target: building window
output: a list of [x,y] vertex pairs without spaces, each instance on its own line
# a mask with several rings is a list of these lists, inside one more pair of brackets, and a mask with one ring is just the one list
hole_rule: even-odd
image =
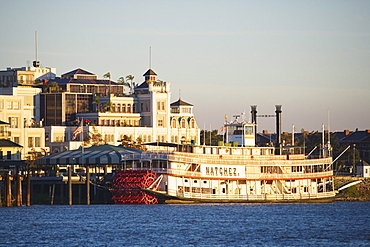
[[0,160],[3,160],[3,151],[0,151]]
[[32,137],[28,137],[28,147],[32,147],[30,148],[34,147],[34,142],[33,144],[34,138]]
[[20,141],[19,137],[14,137],[14,142],[18,144],[19,144],[19,139]]
[[158,120],[158,127],[163,127],[163,120]]
[[19,102],[15,101],[13,105],[13,109],[18,110],[19,110]]
[[122,107],[122,112],[125,113],[126,113],[126,104],[123,104]]
[[35,137],[35,147],[41,147],[40,138],[41,137]]
[[11,160],[11,151],[7,151],[7,159],[10,160]]
[[18,117],[9,117],[8,120],[9,118],[10,128],[18,128]]
[[161,108],[160,102],[157,102],[157,110],[160,110]]
[[147,102],[145,103],[146,111],[147,113],[149,110],[149,102]]
[[172,128],[176,128],[176,119],[172,119],[171,126]]
[[127,107],[127,112],[130,113],[131,113],[131,104],[128,104]]
[[7,104],[7,109],[9,110],[13,108],[13,102],[12,101],[8,101]]
[[164,102],[161,102],[161,109],[164,110],[165,110],[165,106]]
[[186,124],[185,119],[182,119],[181,122],[181,128],[185,128],[186,126]]
[[144,111],[144,103],[140,103],[140,110],[143,111]]
[[191,128],[195,128],[195,119],[191,119]]

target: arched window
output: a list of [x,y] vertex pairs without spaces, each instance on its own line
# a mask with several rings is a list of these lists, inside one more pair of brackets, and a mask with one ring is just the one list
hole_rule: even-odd
[[176,118],[172,119],[172,123],[171,126],[172,128],[176,128],[176,119],[174,119]]
[[195,128],[195,120],[193,117],[191,120],[191,128]]
[[127,113],[131,113],[131,104],[127,104]]
[[186,128],[186,123],[185,119],[182,119],[181,122],[181,128]]
[[126,113],[126,104],[123,104],[122,107],[122,112],[125,113]]
[[114,112],[115,112],[116,108],[115,109],[116,105],[114,104],[112,104],[112,105],[111,109],[112,107],[111,111]]
[[117,104],[117,108],[116,112],[121,112],[121,104]]

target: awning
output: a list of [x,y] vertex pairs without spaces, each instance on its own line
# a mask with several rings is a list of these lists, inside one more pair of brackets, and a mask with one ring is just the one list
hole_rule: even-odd
[[117,146],[110,145],[106,144],[106,145],[95,146],[87,148],[84,148],[83,153],[81,148],[75,150],[71,150],[58,153],[43,157],[37,160],[37,164],[50,165],[70,165],[74,164],[83,165],[93,165],[97,164],[102,165],[121,164],[123,156],[129,154],[141,154],[142,151],[134,149]]

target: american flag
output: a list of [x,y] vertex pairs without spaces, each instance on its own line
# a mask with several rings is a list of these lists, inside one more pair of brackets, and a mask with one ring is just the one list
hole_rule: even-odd
[[74,140],[78,135],[82,133],[83,129],[83,121],[81,121],[79,126],[75,129],[73,133],[72,140]]

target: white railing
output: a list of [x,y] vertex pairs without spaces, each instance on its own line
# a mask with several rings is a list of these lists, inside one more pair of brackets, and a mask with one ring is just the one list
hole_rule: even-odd
[[248,178],[268,179],[280,179],[284,180],[293,179],[297,179],[314,178],[318,178],[334,176],[332,171],[326,171],[324,172],[302,173],[283,173],[279,174],[275,173],[268,173],[248,174]]
[[[332,171],[324,171],[326,172],[303,173],[270,173],[272,174],[266,173],[246,173],[245,179],[268,180],[287,180],[302,179],[306,179],[321,178],[334,176]],[[134,168],[140,170],[147,170],[149,169],[153,171],[158,174],[165,174],[177,176],[192,177],[207,179],[208,177],[202,176],[202,172],[190,171],[185,171],[180,169],[154,168]],[[229,180],[233,180],[233,178],[229,176],[219,176],[220,181],[221,180],[225,179]],[[237,179],[241,179],[239,176]],[[215,176],[208,176],[213,177]]]
[[233,200],[238,201],[236,200],[251,201],[272,201],[279,200],[277,201],[288,200],[301,200],[320,199],[333,198],[336,194],[333,192],[327,192],[319,193],[311,194],[313,193],[291,194],[269,194],[251,195],[229,194],[219,195],[221,194],[209,194],[199,193],[185,192],[181,192],[174,190],[168,190],[168,194],[172,196],[176,196],[185,198],[190,199],[216,200]]
[[167,160],[173,162],[203,164],[228,165],[247,165],[251,166],[274,165],[284,166],[307,165],[312,165],[329,164],[332,162],[332,158],[310,159],[297,159],[296,157],[288,160],[286,155],[273,155],[275,156],[267,155],[222,155],[202,154],[184,153],[176,152],[172,153],[162,152],[144,152],[141,154],[135,154],[123,155],[121,159],[145,161],[146,160]]

